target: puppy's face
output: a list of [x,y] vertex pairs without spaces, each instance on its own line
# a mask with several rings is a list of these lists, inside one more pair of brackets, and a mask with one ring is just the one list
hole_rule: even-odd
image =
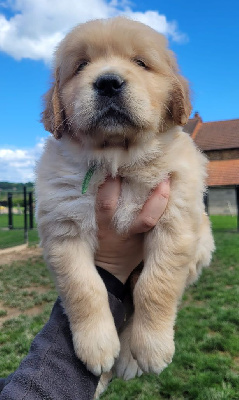
[[53,87],[46,96],[46,109],[43,116],[46,129],[52,132],[58,138],[67,132],[74,138],[95,149],[100,149],[104,151],[108,148],[119,147],[125,150],[152,135],[157,135],[166,130],[174,124],[182,125],[186,123],[191,110],[186,81],[178,74],[176,65],[172,54],[166,47],[166,41],[164,37],[145,25],[122,18],[117,18],[106,21],[92,21],[77,27],[61,42],[56,53],[56,62],[55,81]]

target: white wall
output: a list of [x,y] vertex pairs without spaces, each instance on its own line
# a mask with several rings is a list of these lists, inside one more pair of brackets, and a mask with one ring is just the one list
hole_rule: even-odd
[[208,198],[209,202],[208,204],[209,206],[209,215],[237,215],[236,197],[236,193],[235,188],[209,188]]

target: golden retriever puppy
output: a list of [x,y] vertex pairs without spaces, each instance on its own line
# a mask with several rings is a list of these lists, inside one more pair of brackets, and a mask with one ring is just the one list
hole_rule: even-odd
[[[183,132],[182,126],[187,122],[191,109],[187,82],[180,75],[172,52],[167,49],[166,39],[151,28],[140,23],[120,17],[112,19],[92,21],[78,26],[64,38],[56,50],[54,80],[52,87],[46,95],[43,116],[44,127],[53,134],[48,140],[37,170],[36,192],[37,196],[37,221],[42,244],[47,262],[55,277],[57,287],[70,322],[76,354],[95,375],[110,371],[114,363],[117,375],[129,379],[142,372],[160,373],[171,361],[174,353],[174,325],[178,303],[186,286],[196,279],[202,267],[209,264],[214,246],[208,217],[204,213],[203,195],[206,175],[206,159],[195,146],[188,134]],[[113,222],[119,232],[126,233],[151,192],[161,181],[170,175],[171,193],[166,211],[154,229],[145,234],[144,247],[144,267],[134,289],[134,314],[128,322],[119,339],[109,307],[106,289],[94,265],[94,256],[97,246],[97,224],[95,216],[95,201],[98,188],[104,181],[107,175],[122,177],[122,189]]]

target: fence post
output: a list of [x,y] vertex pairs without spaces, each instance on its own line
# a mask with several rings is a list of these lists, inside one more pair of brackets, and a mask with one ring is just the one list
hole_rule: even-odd
[[208,215],[209,209],[208,199],[209,195],[208,192],[209,188],[205,193],[204,191],[203,199],[205,207],[205,210]]
[[26,187],[25,185],[23,189],[24,197],[24,240],[26,244],[28,240],[28,234],[27,217],[27,192]]
[[237,212],[237,230],[239,233],[239,185],[236,185],[235,188],[236,192],[236,196]]
[[12,205],[12,193],[8,192],[8,225],[9,229],[13,229],[13,222]]
[[33,229],[33,199],[32,192],[29,192],[29,228],[32,229]]

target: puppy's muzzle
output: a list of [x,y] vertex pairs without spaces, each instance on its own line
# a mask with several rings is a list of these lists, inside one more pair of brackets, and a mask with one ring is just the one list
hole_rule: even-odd
[[120,75],[107,73],[99,76],[94,83],[94,88],[98,95],[110,97],[117,96],[121,93],[125,85],[125,81],[123,79]]
[[[103,135],[103,147],[108,147],[115,144],[125,147],[123,148],[129,147],[125,145],[126,129],[130,127],[131,131],[136,125],[133,115],[131,115],[130,108],[127,102],[127,81],[118,73],[107,72],[98,75],[92,85],[94,93],[94,113],[91,118],[89,126],[88,133],[93,133],[97,132],[97,137],[102,140],[102,133]],[[115,138],[120,134],[120,140]],[[107,135],[108,139],[104,140]],[[122,133],[123,135],[123,141],[122,138]]]

